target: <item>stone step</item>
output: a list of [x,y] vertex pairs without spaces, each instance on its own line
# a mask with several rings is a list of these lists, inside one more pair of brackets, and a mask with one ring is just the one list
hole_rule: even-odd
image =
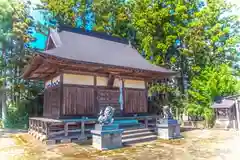
[[141,126],[135,126],[120,128],[123,129],[125,130],[123,131],[127,131],[140,129],[144,129],[146,127],[143,125],[139,125]]
[[138,133],[143,132],[154,131],[154,128],[142,128],[138,129],[133,129],[125,130],[123,133],[123,135],[130,134]]
[[123,139],[122,141],[124,146],[125,145],[129,145],[133,144],[146,142],[149,141],[156,140],[157,138],[157,136],[155,135],[150,135],[151,136],[136,137],[138,138]]
[[140,132],[136,133],[128,134],[123,134],[122,138],[123,140],[128,139],[140,137],[151,136],[151,135],[155,135],[155,133],[148,130]]

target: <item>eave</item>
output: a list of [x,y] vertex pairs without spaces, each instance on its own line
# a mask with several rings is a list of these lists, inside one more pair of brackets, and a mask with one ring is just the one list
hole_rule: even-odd
[[164,72],[151,71],[133,68],[125,67],[110,65],[101,64],[86,62],[73,60],[49,55],[42,53],[37,53],[32,59],[30,63],[24,73],[23,76],[24,79],[43,80],[47,79],[52,75],[54,75],[58,73],[62,73],[66,71],[81,72],[86,72],[104,74],[113,74],[117,76],[127,76],[151,80],[155,79],[159,79],[168,78],[176,75],[178,73],[174,72],[168,72],[164,73]]

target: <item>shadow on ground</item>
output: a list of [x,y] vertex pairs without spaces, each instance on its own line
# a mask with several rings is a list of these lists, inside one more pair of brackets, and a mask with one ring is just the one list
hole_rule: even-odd
[[202,128],[198,128],[188,127],[181,127],[180,130],[181,132],[185,132],[197,130],[202,130]]
[[[205,130],[196,130],[186,131],[183,134],[185,138],[184,139],[170,140],[158,140],[146,143],[143,143],[128,147],[124,147],[120,149],[113,150],[107,151],[99,151],[91,147],[91,141],[79,144],[75,143],[63,144],[47,146],[34,139],[32,136],[25,133],[16,134],[12,134],[8,140],[14,143],[12,144],[14,145],[2,147],[0,144],[0,160],[4,155],[4,160],[12,159],[23,160],[37,160],[41,159],[50,160],[97,160],[201,160],[212,160],[223,159],[220,157],[225,157],[225,159],[229,159],[229,157],[234,155],[233,149],[238,144],[233,144],[239,142],[239,135],[235,132],[227,131]],[[231,157],[231,160],[238,160],[239,158],[235,157]],[[0,138],[0,143],[2,139],[7,139],[7,138]],[[238,157],[240,152],[237,151]]]

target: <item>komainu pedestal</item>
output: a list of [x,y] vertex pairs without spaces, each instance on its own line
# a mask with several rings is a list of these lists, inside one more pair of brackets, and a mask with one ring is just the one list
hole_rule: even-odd
[[116,124],[96,124],[95,126],[95,130],[93,130],[91,131],[92,135],[92,143],[93,147],[98,149],[101,150],[105,150],[114,149],[122,147],[122,135],[123,129],[119,129],[118,125]]
[[180,134],[180,125],[177,120],[171,119],[164,119],[162,123],[159,123],[156,125],[157,129],[158,138],[165,139],[171,139],[182,138],[182,136]]
[[164,114],[164,118],[162,122],[158,121],[156,125],[157,129],[158,138],[165,139],[170,139],[181,138],[182,136],[180,134],[180,125],[177,120],[174,120],[170,109],[169,106],[164,106],[163,109]]

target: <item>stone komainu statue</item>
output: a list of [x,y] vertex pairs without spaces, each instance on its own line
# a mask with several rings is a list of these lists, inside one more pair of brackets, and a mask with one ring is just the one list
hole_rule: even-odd
[[104,109],[101,110],[99,115],[98,120],[99,124],[105,125],[103,124],[109,124],[113,123],[114,120],[113,117],[115,109],[113,107],[109,106],[107,106],[104,111]]
[[169,106],[163,106],[163,110],[164,118],[168,119],[172,119],[173,117]]

